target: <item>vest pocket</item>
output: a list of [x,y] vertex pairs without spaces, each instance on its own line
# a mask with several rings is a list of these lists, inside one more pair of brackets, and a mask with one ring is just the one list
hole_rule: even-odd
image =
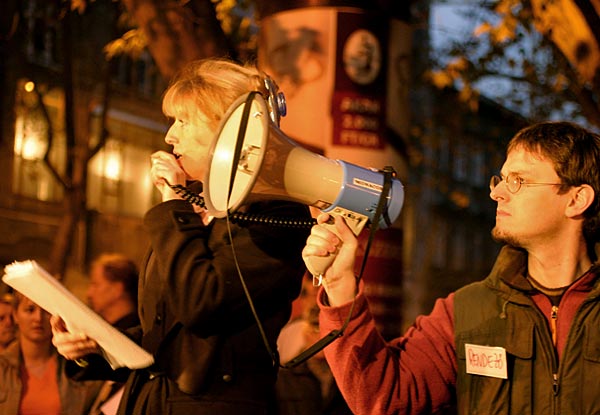
[[[562,360],[561,365],[565,365],[563,372],[565,376],[561,393],[564,397],[571,393],[576,397],[572,402],[563,402],[561,407],[566,409],[575,406],[581,405],[581,413],[598,413],[598,408],[600,408],[600,387],[597,380],[600,379],[600,329],[597,324],[599,318],[595,317],[588,320],[595,323],[587,324],[584,328],[583,336],[584,336],[582,353],[583,359],[577,359],[577,353],[571,353]],[[573,388],[568,387],[573,384]]]
[[[534,328],[533,323],[527,319],[521,320],[509,317],[504,319],[496,318],[487,321],[482,325],[469,331],[457,334],[457,356],[458,366],[457,381],[458,403],[461,414],[505,414],[514,413],[522,415],[530,414],[532,406],[531,398],[532,394],[531,385],[533,377],[533,360]],[[507,379],[467,373],[467,359],[465,347],[467,343],[481,346],[500,347],[505,350],[505,362],[507,369]]]
[[592,329],[588,328],[585,335],[585,346],[583,352],[583,356],[586,360],[597,363],[600,363],[600,329],[596,327]]

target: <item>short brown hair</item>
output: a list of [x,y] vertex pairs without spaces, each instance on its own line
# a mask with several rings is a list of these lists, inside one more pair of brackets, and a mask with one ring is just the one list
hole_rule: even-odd
[[91,265],[93,267],[97,266],[101,268],[106,279],[113,282],[119,282],[123,283],[125,290],[135,304],[137,304],[138,288],[138,279],[139,273],[138,268],[134,261],[122,254],[118,253],[103,253],[93,261]]
[[1,295],[0,296],[0,303],[2,303],[8,305],[12,307],[15,305],[15,297],[13,294],[9,293],[5,293]]

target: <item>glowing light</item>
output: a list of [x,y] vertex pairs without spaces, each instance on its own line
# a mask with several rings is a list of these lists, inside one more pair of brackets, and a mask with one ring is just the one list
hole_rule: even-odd
[[31,81],[29,81],[24,84],[24,88],[26,92],[32,92],[35,88],[35,83]]
[[106,145],[105,151],[105,155],[103,173],[104,177],[110,180],[117,181],[121,180],[122,169],[121,152],[120,145],[113,141],[109,141]]
[[104,174],[106,178],[117,181],[120,179],[121,173],[121,165],[120,160],[118,156],[113,154],[114,155],[108,155],[107,158],[104,170]]
[[15,138],[14,149],[16,154],[21,156],[24,160],[42,160],[47,150],[48,143],[44,138],[47,134],[44,123],[34,116],[30,115],[28,118],[21,115],[17,116],[15,127]]

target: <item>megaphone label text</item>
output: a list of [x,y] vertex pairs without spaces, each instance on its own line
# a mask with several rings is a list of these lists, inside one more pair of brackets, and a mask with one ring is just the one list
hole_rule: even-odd
[[353,178],[353,184],[357,186],[377,191],[378,192],[382,192],[383,187],[382,185],[370,182],[357,178]]

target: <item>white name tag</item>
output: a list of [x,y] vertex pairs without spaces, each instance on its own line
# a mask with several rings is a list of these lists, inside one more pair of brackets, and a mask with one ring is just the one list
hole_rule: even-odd
[[470,344],[465,344],[466,358],[466,372],[470,374],[474,374],[505,379],[507,379],[507,369],[506,350],[501,347],[495,347]]

